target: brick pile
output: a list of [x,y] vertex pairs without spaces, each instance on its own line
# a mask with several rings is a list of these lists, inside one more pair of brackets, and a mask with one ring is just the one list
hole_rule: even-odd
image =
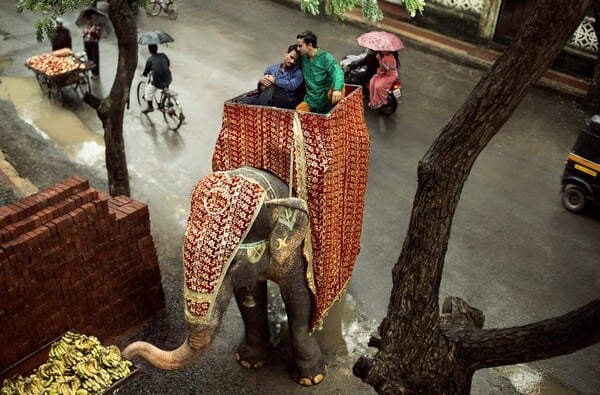
[[0,372],[17,362],[70,329],[104,339],[111,339],[144,322],[165,306],[157,255],[151,233],[148,206],[125,196],[112,198],[103,192],[90,188],[87,179],[72,177],[53,186],[0,209]]

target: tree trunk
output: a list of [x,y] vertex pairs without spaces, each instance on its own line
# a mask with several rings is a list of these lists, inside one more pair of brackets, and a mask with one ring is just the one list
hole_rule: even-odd
[[119,51],[116,75],[109,96],[99,101],[94,98],[87,97],[86,102],[96,109],[98,116],[102,122],[104,130],[105,152],[105,161],[107,169],[109,194],[113,196],[122,195],[130,196],[129,180],[123,135],[123,123],[125,107],[129,103],[130,89],[138,60],[137,35],[137,26],[133,14],[125,0],[110,0],[109,17],[111,21],[117,38]]
[[[355,374],[381,394],[422,393],[449,394],[469,394],[472,376],[479,367],[460,353],[462,337],[448,337],[444,333],[469,328],[471,334],[479,332],[484,320],[470,307],[467,312],[453,312],[470,318],[457,323],[442,321],[438,303],[440,282],[453,218],[463,186],[478,155],[506,121],[529,89],[544,73],[571,36],[593,0],[572,0],[567,8],[560,0],[539,0],[513,45],[496,62],[476,86],[466,101],[442,131],[418,165],[418,185],[408,231],[400,257],[393,269],[393,287],[387,314],[380,327],[381,348],[373,358],[360,358],[355,367]],[[511,352],[510,338],[504,351]],[[544,347],[552,347],[551,341]]]
[[[600,113],[600,51],[596,55],[596,61],[592,78],[590,82],[587,94],[583,104],[583,108],[585,112],[591,115]],[[595,0],[593,7],[595,19],[594,28],[598,41],[600,42],[600,0]]]

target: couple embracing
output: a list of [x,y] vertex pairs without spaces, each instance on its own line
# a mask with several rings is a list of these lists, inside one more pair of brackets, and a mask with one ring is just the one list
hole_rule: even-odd
[[264,105],[297,110],[303,112],[326,113],[343,98],[344,76],[339,64],[333,55],[317,46],[317,37],[312,31],[306,31],[297,35],[295,44],[288,47],[283,62],[268,67],[259,81],[258,88],[259,95],[243,97],[237,100],[238,103]]

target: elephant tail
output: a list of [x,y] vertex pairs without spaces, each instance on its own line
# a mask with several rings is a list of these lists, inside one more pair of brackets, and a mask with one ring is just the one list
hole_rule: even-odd
[[165,370],[176,370],[181,369],[192,364],[204,354],[210,344],[211,339],[195,339],[188,338],[181,346],[174,350],[170,351],[163,350],[149,343],[141,341],[134,342],[128,345],[122,352],[123,357],[130,360],[134,357],[138,356],[146,360],[157,368]]

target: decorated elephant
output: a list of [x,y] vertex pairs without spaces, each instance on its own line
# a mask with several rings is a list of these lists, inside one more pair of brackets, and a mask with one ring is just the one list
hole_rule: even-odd
[[267,312],[267,279],[277,283],[287,312],[293,356],[292,377],[302,385],[318,384],[324,379],[325,367],[316,337],[310,334],[309,323],[312,305],[311,294],[305,279],[307,261],[303,255],[303,244],[309,228],[308,208],[304,200],[290,196],[288,187],[281,179],[269,172],[249,167],[212,173],[198,182],[191,196],[191,209],[184,236],[184,294],[188,327],[188,337],[180,347],[172,351],[165,351],[145,342],[133,342],[122,351],[125,358],[140,356],[158,368],[170,370],[179,369],[192,363],[204,353],[215,335],[232,295],[234,295],[245,325],[245,334],[236,352],[236,360],[245,368],[259,368],[266,362],[269,331]]

